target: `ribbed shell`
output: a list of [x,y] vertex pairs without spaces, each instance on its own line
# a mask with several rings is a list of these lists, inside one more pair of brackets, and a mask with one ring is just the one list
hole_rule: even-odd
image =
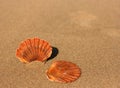
[[54,81],[63,83],[67,83],[72,82],[79,78],[81,74],[81,71],[79,67],[75,64],[71,62],[63,61],[55,61],[51,66],[46,72],[47,77],[50,81]]
[[37,61],[41,61],[42,62],[46,60],[50,57],[52,52],[52,48],[48,42],[44,40],[37,38],[31,38],[33,39],[28,39],[22,42],[16,52],[16,55],[19,60],[25,63],[26,63],[37,60]]

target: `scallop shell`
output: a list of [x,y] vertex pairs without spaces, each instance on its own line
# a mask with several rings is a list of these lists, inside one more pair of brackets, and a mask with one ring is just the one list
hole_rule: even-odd
[[80,77],[81,73],[81,71],[79,67],[75,64],[71,62],[63,61],[59,60],[61,61],[55,61],[51,66],[46,72],[47,77],[50,81],[54,81],[63,83],[67,83],[72,82],[76,80]]
[[28,39],[22,42],[16,52],[16,57],[22,62],[27,63],[33,61],[37,61],[35,60],[40,61],[42,62],[46,60],[50,57],[52,52],[52,48],[48,42],[44,40],[37,38],[31,38],[33,39]]

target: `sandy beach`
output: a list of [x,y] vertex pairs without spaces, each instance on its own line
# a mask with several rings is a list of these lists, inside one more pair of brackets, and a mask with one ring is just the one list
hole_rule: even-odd
[[[0,59],[0,88],[120,88],[120,29],[120,0],[62,0],[0,0]],[[53,46],[57,48],[59,52],[58,52],[57,56],[50,60],[45,64],[36,61],[29,64],[23,64],[16,58],[15,54],[20,42],[28,38],[32,38],[34,37],[38,37],[46,40]],[[79,66],[82,70],[82,74],[80,78],[74,82],[65,84],[54,82],[49,81],[46,77],[45,71],[49,68],[53,61],[57,61],[58,60],[64,60],[72,62]]]

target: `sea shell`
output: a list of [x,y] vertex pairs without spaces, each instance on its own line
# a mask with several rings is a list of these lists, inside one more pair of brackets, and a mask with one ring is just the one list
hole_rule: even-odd
[[72,82],[79,78],[81,74],[81,71],[79,67],[75,64],[71,62],[64,61],[60,60],[61,61],[56,61],[53,63],[52,64],[50,68],[46,71],[47,78],[51,81],[54,81],[63,83],[67,83]]
[[33,39],[28,39],[22,42],[16,52],[16,56],[21,62],[28,63],[32,61],[41,61],[42,62],[46,60],[51,56],[52,52],[52,48],[48,42],[44,40],[37,38],[31,38]]

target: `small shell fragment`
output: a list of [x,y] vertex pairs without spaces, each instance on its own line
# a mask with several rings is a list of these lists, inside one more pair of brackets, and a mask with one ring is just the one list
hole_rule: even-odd
[[75,64],[71,62],[64,61],[60,60],[61,61],[56,61],[53,63],[52,64],[50,68],[46,71],[47,78],[51,81],[54,81],[63,83],[67,83],[72,82],[76,80],[80,77],[81,73],[81,71],[79,67]]
[[21,43],[19,47],[16,52],[16,56],[21,62],[28,63],[32,61],[41,61],[42,62],[46,60],[51,56],[52,52],[52,48],[48,42],[44,40],[37,38],[30,38],[32,39],[27,39]]

